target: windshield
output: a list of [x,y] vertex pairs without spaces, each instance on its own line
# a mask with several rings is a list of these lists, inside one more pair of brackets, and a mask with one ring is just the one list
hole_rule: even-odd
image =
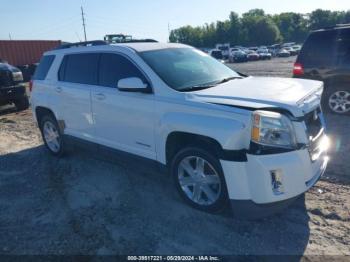
[[145,61],[159,76],[164,82],[172,88],[178,91],[187,91],[192,87],[201,87],[201,89],[208,88],[223,81],[224,79],[241,78],[238,74],[228,67],[205,53],[193,48],[171,48],[159,50],[141,52],[140,55]]

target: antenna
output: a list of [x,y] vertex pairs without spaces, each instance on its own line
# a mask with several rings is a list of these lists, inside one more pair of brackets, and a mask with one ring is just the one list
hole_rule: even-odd
[[86,27],[84,14],[82,5],[81,7],[81,11],[82,19],[82,23],[84,31],[84,35],[85,41],[87,41],[86,32]]
[[9,33],[9,40],[12,40],[11,33]]

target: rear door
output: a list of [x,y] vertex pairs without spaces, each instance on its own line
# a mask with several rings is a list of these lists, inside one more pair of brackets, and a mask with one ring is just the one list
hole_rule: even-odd
[[156,159],[154,136],[154,95],[150,93],[127,92],[118,90],[117,85],[120,79],[131,77],[138,77],[145,83],[150,84],[145,75],[129,58],[121,54],[111,53],[101,53],[99,69],[99,85],[92,88],[92,104],[93,116],[96,128],[96,138],[99,143],[110,147],[152,159]]
[[70,135],[89,140],[93,140],[94,136],[94,130],[91,107],[91,87],[97,84],[97,71],[99,58],[99,54],[95,53],[83,53],[79,54],[70,54],[65,56],[61,65],[59,72],[59,80],[54,92],[59,96],[60,116],[65,123],[65,133]]
[[336,68],[334,76],[334,80],[335,84],[341,84],[343,88],[344,87],[347,87],[349,90],[350,84],[350,29],[345,29],[341,30],[338,30],[336,45],[337,49],[336,56]]
[[302,65],[304,69],[304,75],[300,76],[300,77],[309,79],[320,80],[322,81],[328,78],[334,72],[335,68],[336,39],[336,34],[335,30],[330,30],[328,31],[312,32],[304,44],[296,62]]

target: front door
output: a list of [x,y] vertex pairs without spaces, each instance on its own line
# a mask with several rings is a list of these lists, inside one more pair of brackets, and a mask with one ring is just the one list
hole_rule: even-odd
[[129,59],[122,55],[113,53],[106,53],[101,55],[99,66],[99,84],[92,88],[92,109],[97,141],[101,144],[134,154],[152,159],[156,159],[154,135],[154,104],[155,106],[153,94],[119,91],[117,85],[120,79],[131,77],[138,77],[149,84],[144,75]]

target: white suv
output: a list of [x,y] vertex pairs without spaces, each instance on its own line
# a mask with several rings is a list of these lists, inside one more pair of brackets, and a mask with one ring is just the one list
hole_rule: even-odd
[[48,150],[55,155],[61,155],[71,138],[87,141],[96,149],[110,148],[155,161],[168,168],[181,195],[191,205],[204,211],[218,211],[229,203],[237,215],[249,217],[265,215],[280,209],[313,186],[324,172],[328,161],[327,154],[328,139],[325,133],[323,117],[320,107],[320,99],[323,88],[322,82],[297,79],[250,77],[236,72],[199,50],[182,44],[136,43],[112,44],[90,43],[90,47],[69,45],[45,53],[34,77],[31,99],[33,114],[37,122]]

